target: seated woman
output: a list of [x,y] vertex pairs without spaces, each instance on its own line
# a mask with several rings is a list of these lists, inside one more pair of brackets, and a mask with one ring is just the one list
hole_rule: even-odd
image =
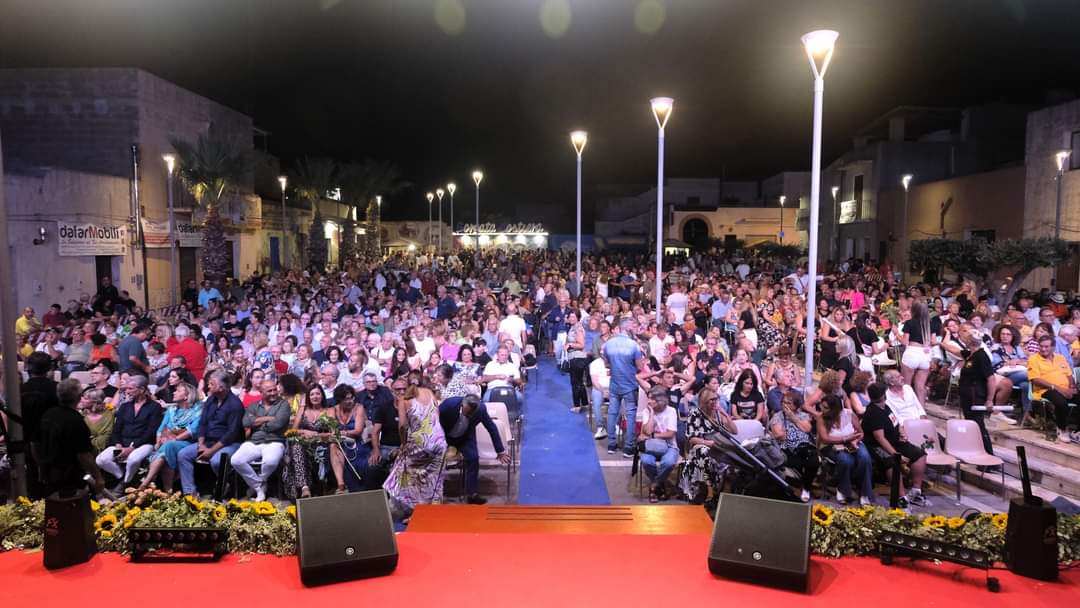
[[149,456],[149,470],[138,488],[145,489],[161,473],[161,489],[171,493],[175,479],[175,473],[178,467],[178,454],[184,448],[194,443],[193,438],[198,429],[202,411],[202,403],[195,403],[195,388],[187,383],[179,383],[173,389],[174,404],[166,409],[161,423],[157,431],[157,440],[154,446],[155,451]]
[[715,389],[704,388],[697,394],[697,407],[690,412],[686,433],[689,450],[680,475],[679,487],[685,498],[694,504],[704,504],[711,492],[717,496],[722,488],[725,467],[710,455],[710,451],[713,446],[712,436],[722,427],[734,435],[738,429],[721,404],[721,399]]
[[[322,387],[316,386],[308,390],[298,412],[293,418],[291,427],[295,432],[295,436],[291,433],[287,441],[287,458],[283,478],[286,496],[290,498],[311,496],[311,488],[314,478],[324,479],[329,461],[329,446],[334,438],[331,427],[334,410],[326,408],[328,404]],[[313,471],[317,465],[317,471]]]
[[399,428],[402,445],[386,481],[383,486],[387,493],[392,513],[397,520],[405,520],[410,517],[417,504],[441,501],[443,492],[443,470],[447,445],[444,433],[439,423],[438,406],[430,386],[410,385],[397,401]]
[[992,333],[993,339],[990,346],[991,362],[997,374],[1006,378],[1010,381],[1012,388],[1019,391],[1022,405],[1022,413],[1027,414],[1031,409],[1028,387],[1027,361],[1028,357],[1026,350],[1020,347],[1020,334],[1015,328],[1009,325],[1000,324],[995,326]]
[[819,468],[819,458],[812,434],[816,423],[815,418],[802,408],[803,400],[801,393],[790,389],[782,396],[782,410],[774,414],[770,420],[769,429],[772,436],[780,442],[786,457],[785,465],[797,471],[802,481],[802,488],[800,497],[803,502],[807,502],[811,499],[810,490]]
[[803,407],[806,411],[812,415],[820,413],[823,409],[823,402],[825,398],[830,395],[834,395],[842,399],[846,398],[841,386],[840,376],[836,371],[830,369],[823,372],[818,383],[818,387],[809,393],[805,400]]
[[359,489],[359,475],[347,475],[345,471],[346,459],[351,468],[355,469],[363,452],[358,450],[367,421],[364,408],[359,406],[355,399],[355,390],[349,385],[339,385],[334,389],[333,396],[335,404],[332,411],[338,427],[337,436],[330,438],[330,462],[337,481],[336,494],[344,494],[347,490],[347,481],[351,479],[355,482],[355,488]]
[[83,414],[85,422],[91,433],[91,442],[97,454],[107,447],[115,419],[114,414],[115,410],[106,407],[105,391],[91,387],[82,393],[78,406],[79,411]]
[[872,377],[869,372],[858,370],[854,374],[850,381],[850,391],[848,391],[848,400],[849,406],[855,414],[861,418],[865,414],[866,408],[870,401],[870,399],[867,389],[870,385],[872,381]]
[[[818,439],[824,446],[822,454],[836,462],[836,473],[838,480],[837,501],[844,504],[854,500],[857,495],[852,492],[856,491],[861,507],[873,504],[874,495],[872,479],[871,458],[866,446],[863,442],[863,434],[858,418],[845,406],[842,398],[834,394],[828,394],[823,399],[823,413],[816,421]],[[856,482],[856,489],[852,489],[852,481]]]
[[746,369],[738,377],[731,395],[730,401],[733,408],[734,417],[738,419],[756,420],[765,426],[766,420],[766,413],[765,400],[758,388],[757,376],[750,369]]
[[727,367],[724,373],[723,381],[728,382],[734,382],[744,370],[751,370],[756,378],[757,386],[764,386],[759,368],[752,360],[748,350],[740,347],[735,351],[731,362]]

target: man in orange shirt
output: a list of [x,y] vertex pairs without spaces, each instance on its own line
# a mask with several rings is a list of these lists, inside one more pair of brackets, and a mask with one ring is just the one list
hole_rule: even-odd
[[1072,442],[1074,438],[1066,429],[1070,412],[1070,404],[1079,404],[1080,400],[1072,368],[1062,355],[1055,352],[1055,339],[1051,336],[1043,336],[1039,342],[1039,352],[1028,359],[1028,372],[1029,380],[1032,384],[1033,395],[1037,398],[1046,399],[1054,405],[1054,415],[1058,430],[1058,440],[1064,443]]

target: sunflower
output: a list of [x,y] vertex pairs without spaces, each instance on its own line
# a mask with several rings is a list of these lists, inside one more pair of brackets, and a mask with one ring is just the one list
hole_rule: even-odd
[[853,507],[847,509],[847,512],[861,518],[865,518],[869,514],[869,510],[864,508]]
[[285,508],[286,513],[294,519],[296,519],[297,515],[297,510],[295,505],[290,505]]
[[270,502],[263,501],[254,504],[253,508],[253,512],[258,515],[264,516],[268,516],[272,515],[276,513],[276,509]]
[[822,504],[815,504],[812,509],[811,515],[814,522],[824,526],[829,526],[832,522],[834,513],[832,509]]
[[17,501],[18,505],[24,507],[28,507],[32,506],[32,502],[25,496],[18,496]]
[[251,502],[244,501],[240,501],[234,498],[228,501],[227,504],[228,507],[241,512],[249,510],[252,506]]
[[947,520],[947,524],[950,529],[957,529],[961,527],[965,524],[967,520],[962,517],[952,517]]
[[226,518],[227,514],[227,508],[223,505],[219,505],[213,509],[212,513],[214,521],[218,522],[222,521]]
[[112,532],[108,530],[103,530],[99,532],[99,534],[101,538],[110,538],[113,536],[113,532]]
[[133,525],[140,515],[142,511],[141,507],[135,506],[127,512],[124,518],[123,523],[123,528],[129,528]]
[[1005,513],[999,513],[992,516],[991,521],[992,525],[999,530],[1003,530],[1007,528],[1008,520],[1008,515]]
[[197,499],[191,495],[186,495],[185,498],[186,503],[193,509],[196,511],[200,511],[204,508],[204,504]]
[[96,520],[94,526],[96,532],[106,538],[112,535],[113,530],[117,527],[119,521],[115,514],[109,513]]
[[893,516],[900,517],[905,517],[909,514],[902,509],[896,508],[888,510],[888,514]]
[[101,509],[101,505],[95,500],[91,499],[90,502],[90,507],[93,512],[97,512]]
[[926,527],[937,529],[944,527],[946,524],[946,518],[939,515],[931,516],[925,518],[922,523]]

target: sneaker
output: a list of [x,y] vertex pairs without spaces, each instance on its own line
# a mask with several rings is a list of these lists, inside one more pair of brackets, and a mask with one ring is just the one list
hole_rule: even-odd
[[625,452],[624,450],[623,455],[622,453],[623,458],[629,459],[633,458],[635,454],[632,452]]
[[594,440],[599,440],[607,438],[608,435],[606,430],[602,427],[598,427],[594,435]]
[[810,493],[807,489],[803,489],[800,494],[800,500],[805,503],[810,501]]
[[255,491],[255,502],[262,502],[266,500],[265,487],[264,485],[258,485]]
[[836,501],[840,504],[846,504],[849,500],[844,496],[840,490],[837,490],[836,495]]
[[615,447],[608,447],[607,452],[608,455],[613,455],[617,452],[616,451]]
[[1071,443],[1073,440],[1072,434],[1064,430],[1059,430],[1057,436],[1058,441],[1064,443]]
[[906,510],[909,506],[909,502],[906,496],[900,496],[898,499],[898,508]]
[[466,503],[472,505],[483,505],[487,503],[487,500],[483,497],[479,495],[473,495],[467,496]]
[[907,495],[907,499],[908,503],[914,506],[923,507],[931,506],[929,501],[920,490],[912,490]]
[[1011,425],[1016,425],[1018,422],[1010,418],[1001,412],[994,412],[990,417],[990,419],[1004,424]]
[[861,507],[867,507],[872,506],[875,504],[873,500],[867,497],[863,496],[859,498],[859,503]]

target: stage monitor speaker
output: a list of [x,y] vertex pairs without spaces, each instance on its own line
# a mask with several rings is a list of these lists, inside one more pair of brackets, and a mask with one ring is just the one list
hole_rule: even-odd
[[61,497],[57,494],[53,494],[46,498],[44,517],[43,562],[46,569],[55,569],[83,563],[89,560],[96,551],[96,541],[94,531],[94,517],[91,509],[89,496],[84,489],[71,496]]
[[301,581],[305,585],[312,586],[387,575],[395,570],[398,560],[398,550],[391,517],[385,492],[380,490],[302,499],[297,502],[297,531],[298,557]]
[[1057,510],[1052,506],[1044,503],[1040,500],[1025,502],[1025,498],[1015,498],[1010,503],[1007,523],[1005,549],[1005,559],[1008,569],[1015,574],[1046,581],[1056,580],[1058,576]]
[[709,570],[716,575],[765,585],[806,591],[808,582],[811,515],[809,504],[773,500],[725,493],[721,494],[716,511],[713,536],[708,555]]

